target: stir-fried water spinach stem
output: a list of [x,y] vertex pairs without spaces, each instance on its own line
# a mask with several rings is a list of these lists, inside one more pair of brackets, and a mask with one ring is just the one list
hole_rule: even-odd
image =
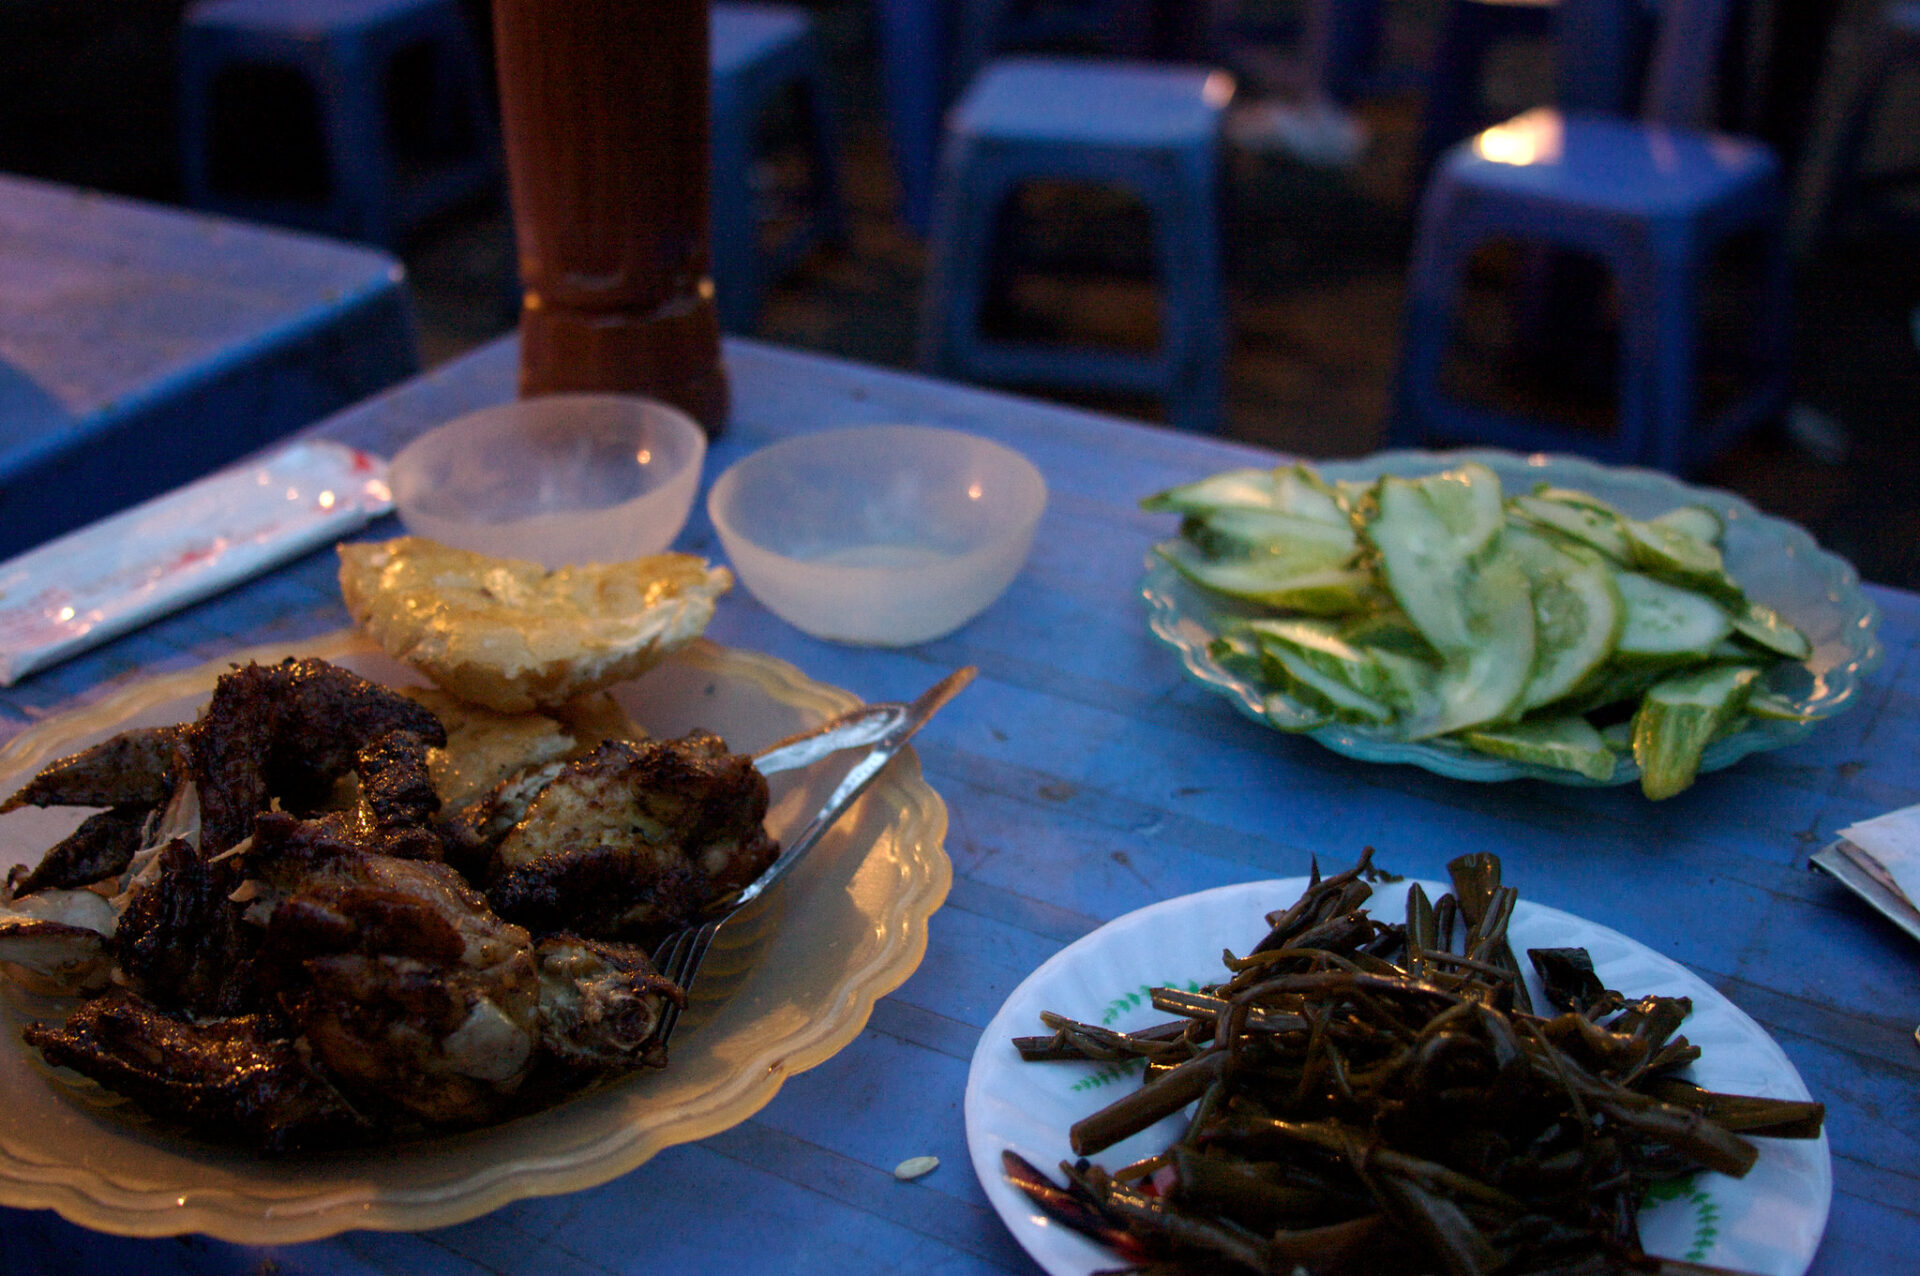
[[[1743,1135],[1818,1137],[1822,1104],[1717,1094],[1674,1075],[1700,1053],[1678,1033],[1692,1006],[1684,997],[1629,998],[1604,986],[1583,949],[1530,949],[1550,1010],[1536,1012],[1507,936],[1517,897],[1492,854],[1463,856],[1449,865],[1454,890],[1435,902],[1417,885],[1409,888],[1404,921],[1387,923],[1368,915],[1372,851],[1346,872],[1313,879],[1296,904],[1268,916],[1268,933],[1243,957],[1223,953],[1226,978],[1196,992],[1156,988],[1152,1005],[1176,1018],[1128,1033],[1045,1014],[1049,1035],[1016,1039],[1025,1060],[1143,1061],[1145,1084],[1072,1126],[1063,1187],[1010,1151],[1003,1157],[1007,1177],[1053,1218],[1098,1240],[1142,1276],[1224,1270],[1311,1276],[1445,1272],[1452,1276],[1586,1276],[1612,1272],[1703,1273],[1717,1270],[1643,1253],[1635,1214],[1651,1183],[1705,1170],[1742,1177],[1759,1154]],[[1162,1153],[1110,1172],[1086,1159],[1191,1106],[1186,1132]]]

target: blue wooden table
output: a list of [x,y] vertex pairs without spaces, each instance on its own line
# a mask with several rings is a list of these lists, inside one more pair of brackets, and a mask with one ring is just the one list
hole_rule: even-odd
[[[1311,854],[1341,865],[1368,843],[1397,871],[1435,877],[1461,849],[1497,849],[1527,897],[1616,928],[1697,971],[1773,1033],[1828,1111],[1837,1191],[1815,1273],[1912,1271],[1920,1236],[1920,947],[1805,863],[1843,825],[1920,799],[1920,596],[1876,588],[1888,654],[1860,704],[1800,745],[1745,761],[1656,806],[1633,790],[1457,783],[1409,768],[1364,765],[1258,727],[1183,677],[1170,653],[1148,636],[1135,590],[1143,556],[1166,522],[1135,509],[1140,494],[1228,466],[1272,459],[1251,449],[739,341],[726,346],[736,409],[708,473],[775,438],[852,422],[922,421],[976,431],[1020,448],[1042,469],[1053,493],[1029,566],[999,603],[954,635],[908,651],[846,649],[801,636],[737,590],[722,601],[710,635],[723,643],[766,651],[871,700],[908,696],[957,664],[978,664],[982,677],[921,736],[920,761],[949,806],[954,883],[918,972],[878,1006],[865,1032],[837,1057],[795,1078],[754,1118],[590,1191],[513,1204],[467,1224],[419,1234],[347,1233],[322,1242],[260,1250],[195,1239],[138,1242],[93,1235],[44,1212],[0,1212],[7,1271],[284,1273],[1032,1273],[1035,1269],[991,1210],[969,1167],[960,1108],[969,1059],[981,1029],[1021,978],[1062,946],[1132,908],[1207,887],[1305,872]],[[153,672],[193,667],[242,645],[301,638],[343,626],[332,553],[320,553],[0,693],[0,738]],[[516,350],[504,341],[319,426],[320,434],[387,452],[425,426],[513,393]],[[680,547],[719,558],[710,528],[697,513]],[[892,1167],[923,1153],[941,1158],[931,1176],[899,1183]]]
[[385,254],[350,245],[25,179],[0,176],[0,559],[206,473],[414,373],[419,364],[401,265]]

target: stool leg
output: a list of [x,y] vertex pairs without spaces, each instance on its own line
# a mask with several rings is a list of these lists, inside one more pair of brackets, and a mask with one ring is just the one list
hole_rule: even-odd
[[941,116],[947,101],[950,70],[947,54],[954,42],[946,6],[923,0],[877,0],[875,20],[880,57],[881,88],[894,166],[900,186],[900,209],[903,220],[916,232],[925,233],[929,227],[937,177]]
[[1439,378],[1467,265],[1480,236],[1469,211],[1446,187],[1431,185],[1422,203],[1408,274],[1398,381],[1386,436],[1390,446],[1423,446],[1440,436],[1436,424],[1445,415]]
[[978,339],[997,211],[1014,184],[1011,174],[989,172],[990,165],[976,161],[965,144],[950,144],[935,200],[933,230],[929,238],[928,268],[922,301],[919,366],[929,373],[965,374]]
[[1697,337],[1697,302],[1700,246],[1691,227],[1677,223],[1655,226],[1648,240],[1648,259],[1642,266],[1651,295],[1634,325],[1636,347],[1633,361],[1646,368],[1644,393],[1630,417],[1623,395],[1621,425],[1623,446],[1637,449],[1645,464],[1675,474],[1685,469],[1694,417]]
[[391,247],[397,230],[393,217],[392,194],[395,178],[379,100],[381,79],[359,46],[336,45],[322,54],[315,69],[323,101],[332,108],[325,111],[329,169],[334,183],[333,196],[341,234]]
[[1222,286],[1215,174],[1212,163],[1190,165],[1188,172],[1152,211],[1163,316],[1162,333],[1169,365],[1170,385],[1166,395],[1167,419],[1177,429],[1214,434],[1221,429],[1225,392],[1225,371],[1229,326]]

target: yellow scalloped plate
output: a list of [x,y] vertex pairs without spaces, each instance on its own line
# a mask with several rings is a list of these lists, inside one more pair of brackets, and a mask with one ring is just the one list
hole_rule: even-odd
[[[827,1060],[860,1033],[876,1001],[911,975],[926,951],[928,919],[945,898],[952,872],[943,848],[947,811],[909,752],[899,759],[755,916],[723,930],[664,1070],[617,1079],[549,1108],[488,1129],[367,1150],[275,1160],[170,1133],[92,1085],[47,1069],[19,1038],[25,1022],[62,1016],[69,1003],[39,998],[9,983],[0,999],[0,1205],[53,1209],[69,1220],[104,1231],[141,1237],[198,1232],[245,1244],[292,1243],[355,1228],[406,1230],[452,1225],[521,1198],[590,1188],[623,1174],[669,1146],[702,1138],[741,1122],[768,1103],[787,1078]],[[859,701],[851,693],[812,681],[782,661],[701,641],[615,693],[654,735],[674,737],[696,726],[716,731],[735,749],[754,750]],[[181,721],[196,715],[217,676],[234,662],[295,654],[324,657],[391,685],[419,680],[356,633],[345,632],[291,646],[253,649],[193,671],[139,683],[70,715],[37,725],[0,751],[0,791],[10,792],[47,761],[131,726]],[[0,817],[0,865],[32,861],[79,820],[80,812],[27,810]],[[830,772],[776,777],[769,828],[777,837],[794,831],[838,777]]]

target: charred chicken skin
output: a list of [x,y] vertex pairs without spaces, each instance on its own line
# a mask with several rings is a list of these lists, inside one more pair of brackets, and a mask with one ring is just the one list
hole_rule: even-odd
[[563,929],[603,939],[651,938],[691,922],[705,905],[747,885],[777,857],[778,847],[763,830],[769,794],[749,757],[729,753],[719,738],[698,731],[680,740],[638,744],[610,741],[545,784],[494,849],[486,894],[500,913],[543,933]]
[[499,1119],[587,1076],[665,1063],[657,1032],[665,1006],[685,999],[631,940],[680,923],[757,874],[778,850],[762,829],[768,794],[759,772],[710,734],[671,742],[607,742],[579,760],[529,769],[452,816],[442,815],[428,756],[447,739],[430,709],[320,660],[242,667],[221,678],[199,720],[176,728],[129,733],[51,765],[3,805],[108,804],[27,874],[16,870],[0,903],[0,959],[76,995],[100,991],[60,1026],[35,1024],[25,1034],[49,1062],[90,1076],[159,1116],[276,1152],[410,1129],[464,1127]]

